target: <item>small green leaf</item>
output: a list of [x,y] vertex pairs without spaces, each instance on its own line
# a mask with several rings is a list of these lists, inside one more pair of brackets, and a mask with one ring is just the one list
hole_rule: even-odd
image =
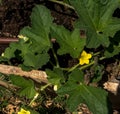
[[110,39],[111,43],[108,48],[107,47],[104,53],[104,55],[107,59],[108,58],[112,57],[120,53],[120,31],[118,31],[113,38]]
[[67,101],[67,105],[68,109],[72,112],[76,110],[81,103],[83,103],[87,105],[90,110],[91,112],[92,110],[93,114],[96,114],[97,111],[97,114],[109,114],[109,108],[107,107],[108,105],[107,92],[99,88],[98,88],[87,86],[83,84],[78,85],[74,83],[68,82],[70,83],[67,83],[63,86],[57,91],[58,94],[63,95],[68,94],[69,96],[68,100]]
[[11,43],[8,48],[7,47],[4,53],[4,57],[8,59],[15,57],[15,53],[16,49],[18,49],[18,51],[21,46],[20,44],[16,43]]
[[61,82],[64,80],[64,76],[63,71],[58,68],[54,68],[54,70],[52,72],[50,69],[46,69],[46,71],[48,78],[49,82],[53,84],[53,85],[57,85],[59,88],[61,86]]
[[115,45],[111,45],[105,50],[104,55],[106,58],[110,58],[120,53],[120,42],[118,46]]
[[19,94],[20,96],[24,96],[28,98],[33,98],[35,96],[36,92],[35,87],[34,89],[34,84],[32,80],[28,80],[24,78],[19,76],[11,75],[10,78],[13,84],[19,87],[20,87]]
[[76,27],[86,31],[87,38],[87,42],[86,42],[87,47],[92,48],[96,48],[101,45],[105,46],[103,47],[108,47],[110,42],[109,39],[110,35],[112,38],[116,32],[120,29],[120,19],[113,17],[112,16],[112,15],[117,7],[118,8],[120,4],[119,5],[119,0],[106,0],[103,2],[100,0],[79,0],[69,0],[70,2],[73,6],[77,12],[79,17],[80,17],[77,21],[76,25],[75,25]]
[[75,29],[72,33],[68,30],[66,29],[62,26],[53,26],[52,29],[52,35],[55,39],[56,37],[56,39],[60,46],[60,50],[59,48],[58,53],[60,55],[66,54],[70,54],[73,58],[77,58],[80,54],[80,53],[83,49],[85,45],[86,39],[87,38],[81,38],[80,35],[80,31],[79,29]]

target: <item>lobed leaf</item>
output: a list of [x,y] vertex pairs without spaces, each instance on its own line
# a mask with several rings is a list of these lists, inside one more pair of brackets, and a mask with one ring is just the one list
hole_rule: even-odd
[[27,36],[28,38],[33,39],[37,42],[41,44],[46,46],[50,46],[50,42],[49,37],[50,28],[52,25],[52,23],[53,19],[49,10],[44,6],[40,5],[36,5],[33,9],[32,11],[31,18],[31,27],[26,27],[22,30],[21,30],[20,34]]
[[104,2],[100,0],[69,0],[70,2],[74,7],[78,14],[79,18],[77,21],[75,26],[81,29],[86,31],[87,39],[87,47],[92,48],[96,48],[101,45],[108,47],[110,42],[109,39],[110,35],[112,38],[116,32],[120,29],[120,19],[113,17],[112,16],[112,15],[116,8],[118,8],[120,4],[119,0],[105,0]]
[[36,92],[35,87],[34,89],[34,84],[32,80],[27,80],[22,77],[13,75],[11,75],[10,78],[13,84],[19,87],[20,87],[19,94],[20,96],[24,96],[28,98],[33,98],[35,96]]
[[99,88],[92,87],[84,85],[84,84],[77,85],[74,83],[71,82],[67,83],[56,92],[61,95],[68,94],[69,96],[68,100],[67,101],[67,105],[68,109],[72,112],[76,110],[81,103],[86,104],[92,113],[94,114],[98,113],[96,114],[108,114],[109,112],[109,108],[107,107],[109,104],[108,105],[107,92]]
[[36,5],[33,9],[31,16],[31,26],[27,27],[24,27],[20,32],[20,36],[21,34],[24,38],[25,36],[27,40],[23,39],[20,39],[19,42],[10,44],[10,47],[9,47],[5,50],[4,57],[10,60],[12,58],[20,58],[22,62],[23,62],[21,66],[28,67],[33,69],[37,69],[40,68],[48,62],[49,60],[48,50],[51,48],[51,43],[49,38],[50,28],[52,26],[52,22],[53,18],[52,18],[49,10],[43,6],[39,5]]
[[60,55],[65,54],[69,54],[74,58],[78,58],[80,54],[80,53],[83,49],[85,45],[86,41],[86,38],[81,38],[80,35],[80,30],[78,29],[76,29],[72,32],[71,32],[63,27],[64,26],[53,26],[51,32],[52,30],[52,35],[56,40],[59,44],[60,46],[60,48],[58,50],[58,54]]
[[79,105],[82,104],[82,103],[87,105],[90,110],[93,114],[96,114],[97,111],[97,114],[108,114],[109,112],[109,106],[108,108],[109,102],[107,96],[108,96],[107,92],[105,90],[98,88],[90,86],[85,85],[84,82],[84,76],[83,72],[78,69],[76,69],[70,73],[69,76],[68,80],[64,85],[59,88],[57,92],[59,95],[63,95],[68,94],[69,97],[68,98],[66,102],[67,108],[72,112],[76,111]]

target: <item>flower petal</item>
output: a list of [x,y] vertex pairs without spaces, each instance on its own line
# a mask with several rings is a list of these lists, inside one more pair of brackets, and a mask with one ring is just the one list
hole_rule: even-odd
[[30,111],[27,111],[22,108],[21,108],[20,112],[17,113],[20,114],[30,114]]
[[87,54],[86,58],[89,59],[93,56],[91,54]]
[[87,53],[84,51],[81,53],[81,56],[79,60],[79,64],[81,65],[85,64],[89,64],[89,59],[93,56],[91,54]]
[[83,65],[84,63],[83,59],[80,59],[79,62],[80,65]]
[[89,64],[89,60],[87,58],[84,62],[84,63]]
[[87,54],[84,50],[81,54],[81,56],[86,56]]

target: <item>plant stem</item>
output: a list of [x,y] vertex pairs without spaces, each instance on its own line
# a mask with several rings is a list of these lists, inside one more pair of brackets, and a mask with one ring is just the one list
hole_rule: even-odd
[[53,55],[55,59],[57,69],[58,68],[60,67],[57,56],[56,55],[53,48],[52,49]]
[[[91,63],[88,64],[83,66],[82,66],[79,68],[80,70],[84,70],[86,68],[90,67],[92,65],[95,63],[95,61],[93,61]],[[73,71],[76,68],[81,65],[79,63],[74,66],[71,68],[69,70],[68,69],[65,69],[65,70],[68,70],[68,72],[70,72]],[[99,60],[104,60],[106,57],[102,57]],[[64,69],[63,70],[64,70]]]
[[46,84],[45,86],[41,87],[40,91],[41,90],[42,91],[47,88],[47,87],[51,85],[51,83]]
[[74,9],[75,8],[70,5],[61,1],[53,0],[48,0],[50,1],[64,6],[74,10]]
[[72,71],[80,65],[79,63],[77,64],[68,70],[68,72],[71,72]]
[[39,93],[36,93],[36,94],[32,100],[31,101],[29,105],[30,107],[35,100],[36,100],[39,95]]
[[[93,61],[89,64],[85,65],[81,67],[80,66],[80,70],[82,70],[94,64],[96,62],[94,61]],[[98,60],[102,60],[106,58],[107,57],[102,57]]]
[[51,62],[53,61],[49,61],[52,66],[54,67],[55,65]]
[[97,52],[92,55],[94,56],[101,54],[99,53],[101,52]]

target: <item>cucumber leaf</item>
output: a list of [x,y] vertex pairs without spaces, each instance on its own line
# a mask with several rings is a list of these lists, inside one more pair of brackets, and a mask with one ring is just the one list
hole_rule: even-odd
[[57,85],[57,89],[58,88],[61,86],[61,82],[65,80],[64,77],[63,71],[62,70],[58,68],[54,68],[53,70],[47,69],[46,68],[46,72],[48,77],[49,82],[53,85]]
[[69,54],[74,58],[78,58],[80,54],[80,53],[83,49],[85,45],[86,41],[86,38],[81,38],[80,35],[80,31],[79,29],[75,29],[75,30],[71,32],[62,26],[53,26],[51,30],[52,31],[52,35],[56,40],[59,44],[60,46],[60,48],[58,50],[58,54],[61,55],[65,54]]
[[33,98],[35,96],[36,92],[34,85],[34,82],[32,80],[28,80],[22,77],[13,75],[10,75],[10,78],[13,84],[21,88],[19,89],[18,93],[21,97],[22,96],[29,98]]
[[31,39],[35,39],[34,40],[42,45],[46,46],[50,46],[50,42],[49,37],[50,28],[52,25],[53,18],[52,17],[49,10],[44,6],[40,5],[36,5],[33,9],[32,11],[31,18],[31,27],[26,27],[22,30],[20,31],[20,35],[21,34]]
[[116,8],[118,8],[120,4],[119,0],[104,0],[104,2],[100,0],[69,0],[71,4],[75,9],[76,10],[79,17],[79,19],[77,21],[75,26],[81,29],[86,31],[87,39],[87,47],[92,48],[96,48],[101,45],[108,47],[110,43],[109,38],[109,37],[113,37],[116,32],[120,29],[120,19],[113,17],[112,16]]
[[11,43],[9,47],[5,50],[4,55],[4,57],[8,59],[9,61],[12,58],[19,58],[22,63],[20,66],[22,67],[23,66],[31,69],[38,69],[40,68],[48,62],[49,60],[48,50],[51,48],[51,43],[49,37],[50,32],[50,28],[52,25],[53,17],[52,19],[50,11],[44,6],[38,5],[37,5],[33,8],[33,10],[31,16],[31,26],[24,27],[20,32],[20,36],[22,36],[22,38],[18,41],[20,42],[15,43]]
[[[68,98],[66,102],[66,105],[70,112],[72,112],[76,111],[80,104],[82,104],[82,103],[87,105],[90,111],[94,114],[96,114],[97,111],[97,114],[109,114],[109,109],[110,105],[108,108],[109,101],[108,100],[108,93],[104,90],[103,89],[90,86],[85,85],[84,82],[84,76],[83,72],[77,69],[76,69],[72,71],[69,75],[68,81],[58,89],[57,93],[60,95],[64,95],[68,94],[69,97]],[[111,107],[110,109],[112,109]]]
[[77,110],[78,106],[82,103],[86,104],[90,110],[93,114],[96,114],[97,111],[97,114],[109,114],[109,108],[106,106],[108,106],[108,102],[107,95],[108,95],[106,91],[99,88],[98,88],[87,86],[81,83],[80,85],[74,84],[76,83],[69,82],[67,83],[59,89],[58,89],[57,93],[60,95],[68,94],[69,96],[66,102],[67,104],[67,108],[72,112]]

